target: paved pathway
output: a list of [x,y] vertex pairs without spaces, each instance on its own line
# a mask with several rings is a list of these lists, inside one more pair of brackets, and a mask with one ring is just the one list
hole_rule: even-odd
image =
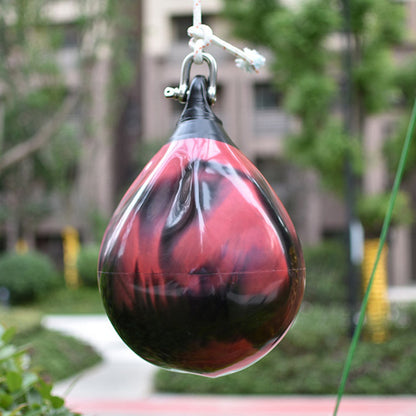
[[[43,322],[45,326],[79,338],[89,343],[103,356],[103,363],[72,379],[59,383],[55,387],[55,393],[65,397],[69,407],[88,416],[122,416],[126,415],[145,416],[331,416],[335,405],[335,397],[279,397],[189,396],[162,395],[153,393],[152,382],[156,368],[131,352],[122,342],[104,314],[97,316],[47,316]],[[412,397],[345,397],[342,402],[338,416],[416,416],[416,396]]]
[[148,397],[152,392],[152,382],[156,367],[143,360],[131,351],[121,340],[105,315],[89,315],[85,316],[48,316],[43,319],[43,325],[51,329],[57,330],[82,340],[94,347],[103,358],[102,363],[86,371],[75,377],[55,385],[55,393],[66,397],[68,401],[99,401],[111,399],[115,401],[138,400]]

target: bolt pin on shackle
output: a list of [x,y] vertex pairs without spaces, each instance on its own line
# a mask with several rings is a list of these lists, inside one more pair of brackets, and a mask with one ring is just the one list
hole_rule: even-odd
[[[176,99],[182,104],[186,103],[190,84],[190,76],[191,68],[193,63],[194,53],[191,53],[186,56],[182,64],[180,83],[179,87],[173,88],[168,86],[164,91],[165,98],[172,98]],[[202,54],[203,61],[207,62],[209,68],[208,91],[208,100],[211,105],[216,102],[216,95],[217,73],[218,69],[216,61],[213,56],[204,52]]]

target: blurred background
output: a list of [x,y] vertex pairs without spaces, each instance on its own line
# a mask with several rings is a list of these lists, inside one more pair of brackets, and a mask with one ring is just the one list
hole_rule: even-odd
[[[416,1],[394,0],[281,0],[208,0],[203,3],[203,23],[210,25],[216,34],[238,45],[254,47],[268,58],[267,67],[254,76],[236,68],[233,57],[218,49],[209,50],[219,63],[218,99],[214,109],[234,142],[262,171],[291,215],[303,245],[308,269],[305,303],[294,333],[277,353],[290,355],[285,377],[293,377],[293,384],[280,385],[271,371],[269,380],[263,375],[269,370],[279,371],[269,363],[262,367],[262,387],[250,387],[253,375],[247,377],[250,383],[221,381],[202,388],[193,380],[188,384],[165,372],[157,380],[160,391],[203,391],[249,393],[333,393],[340,373],[339,351],[345,351],[356,317],[365,282],[369,277],[416,90]],[[99,244],[108,221],[122,195],[147,162],[172,134],[182,106],[163,97],[164,87],[178,85],[182,60],[190,51],[186,29],[192,25],[192,0],[24,0],[0,3],[0,302],[4,305],[0,316],[3,325],[17,325],[21,344],[33,338],[43,315],[53,313],[103,313],[96,285],[96,266]],[[367,316],[368,350],[362,351],[362,365],[351,391],[361,393],[408,393],[416,391],[407,363],[416,360],[405,334],[416,328],[414,297],[416,282],[416,146],[412,146],[385,251],[379,268]],[[396,381],[384,386],[372,384],[375,377],[385,383],[379,365],[385,358]],[[307,388],[301,384],[304,373],[319,364],[323,373]],[[374,359],[371,342],[388,346]],[[363,371],[370,375],[366,383],[361,376]]]

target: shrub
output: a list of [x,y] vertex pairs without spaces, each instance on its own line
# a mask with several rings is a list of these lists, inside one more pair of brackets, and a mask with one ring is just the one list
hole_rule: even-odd
[[346,300],[347,287],[345,282],[347,262],[347,256],[346,247],[341,242],[329,240],[319,245],[312,247],[305,247],[304,252],[306,268],[306,280],[305,301],[313,304],[326,305],[343,304]]
[[86,246],[82,248],[79,254],[77,264],[79,274],[82,282],[87,286],[93,287],[97,287],[97,266],[100,247],[96,244],[92,244]]
[[157,391],[165,393],[210,394],[259,394],[263,395],[272,394],[335,394],[338,385],[343,363],[342,358],[346,355],[348,339],[344,336],[343,322],[347,322],[342,308],[334,308],[330,311],[323,307],[305,305],[301,310],[293,327],[279,345],[269,354],[257,363],[243,371],[224,377],[212,379],[160,370],[156,375],[155,386]]
[[14,332],[12,329],[4,330],[0,325],[0,404],[1,414],[5,416],[10,415],[18,416],[27,415],[40,416],[44,415],[67,416],[75,416],[76,414],[67,409],[63,399],[52,394],[52,386],[41,379],[37,373],[30,368],[30,358],[24,349],[20,349],[10,344]]
[[37,252],[29,252],[24,254],[12,253],[7,253],[0,257],[0,287],[4,287],[8,289],[10,293],[10,302],[14,304],[32,301],[42,294],[56,287],[59,281],[57,272],[49,258],[42,254]]
[[[347,336],[348,316],[344,309],[334,306],[329,307],[306,304],[302,308],[294,325],[280,344],[271,353],[254,365],[243,371],[224,377],[212,379],[160,370],[156,375],[155,386],[157,391],[165,393],[208,394],[271,394],[288,395],[293,394],[318,395],[336,395],[351,339]],[[414,346],[416,342],[416,305],[399,310],[396,320],[392,325],[390,339],[382,344],[374,344],[361,339],[354,356],[353,363],[346,388],[346,394],[391,395],[412,395],[416,390],[416,350]]]

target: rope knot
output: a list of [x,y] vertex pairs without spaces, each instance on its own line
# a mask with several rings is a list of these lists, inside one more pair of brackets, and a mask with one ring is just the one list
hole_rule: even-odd
[[194,0],[194,7],[193,26],[189,27],[187,31],[188,34],[191,38],[189,45],[193,51],[193,60],[195,64],[203,64],[203,55],[204,49],[212,43],[222,48],[235,56],[237,66],[249,72],[258,72],[261,67],[265,65],[266,59],[256,51],[245,48],[244,51],[234,46],[215,35],[209,26],[202,24],[202,12],[201,4],[202,0]]
[[202,52],[203,54],[204,49],[210,45],[213,37],[213,32],[211,28],[207,25],[201,24],[201,25],[189,27],[187,32],[191,39],[189,42],[189,46],[194,50],[194,63],[199,64],[203,64],[203,57]]

